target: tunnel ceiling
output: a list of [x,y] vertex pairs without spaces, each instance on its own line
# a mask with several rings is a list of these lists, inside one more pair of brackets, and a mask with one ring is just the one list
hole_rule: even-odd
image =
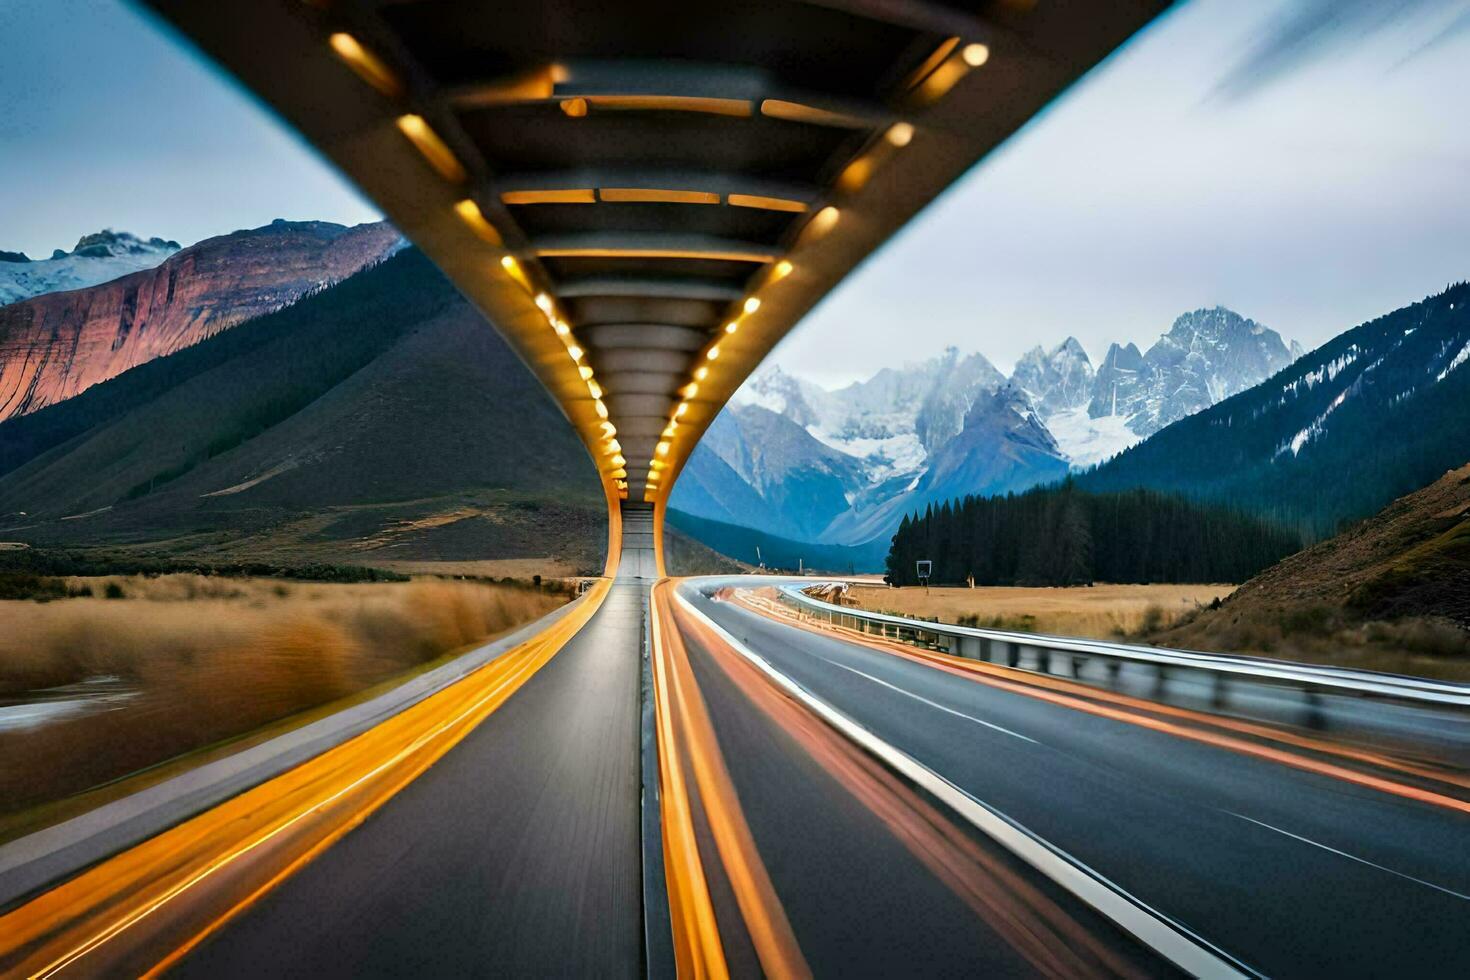
[[[856,265],[931,199],[1167,5],[1156,0],[1049,0],[973,3],[932,0],[569,0],[514,4],[449,0],[150,0],[150,6],[239,78],[345,172],[487,314],[551,391],[589,446],[611,498],[660,501],[719,408],[782,336]],[[895,350],[902,352],[904,323],[893,323]],[[983,215],[975,215],[975,236],[989,235]]]

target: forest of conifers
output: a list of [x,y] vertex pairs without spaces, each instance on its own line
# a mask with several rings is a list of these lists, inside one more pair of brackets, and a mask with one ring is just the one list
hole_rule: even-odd
[[968,497],[903,519],[887,558],[887,579],[897,585],[917,584],[916,561],[931,560],[933,584],[1016,585],[1076,585],[1102,581],[1116,583],[1240,582],[1303,546],[1297,534],[1225,508],[1191,502],[1184,497],[1141,490],[1098,494],[1082,491],[1069,481],[1002,497]]

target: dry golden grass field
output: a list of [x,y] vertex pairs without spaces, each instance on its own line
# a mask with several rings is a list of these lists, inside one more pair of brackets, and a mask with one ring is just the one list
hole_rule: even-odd
[[1101,585],[1065,588],[993,587],[961,588],[935,587],[926,591],[918,586],[895,589],[884,586],[853,585],[848,594],[864,608],[901,615],[996,628],[1103,639],[1137,636],[1166,628],[1218,597],[1223,601],[1237,586],[1226,584],[1180,585]]
[[339,584],[179,575],[65,578],[68,593],[92,595],[48,601],[0,600],[0,815],[64,797],[357,693],[553,610],[568,597],[556,592],[470,581],[417,580],[403,583]]

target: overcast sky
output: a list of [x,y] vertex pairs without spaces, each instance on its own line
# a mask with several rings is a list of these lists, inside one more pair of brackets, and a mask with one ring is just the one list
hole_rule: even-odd
[[0,249],[25,251],[32,257],[48,257],[55,248],[70,250],[81,235],[106,227],[178,240],[185,244],[238,229],[263,225],[278,217],[357,223],[382,217],[348,183],[273,116],[145,15],[116,0],[0,0]]
[[[1191,0],[1148,30],[962,180],[819,307],[777,350],[778,363],[830,386],[869,375],[885,364],[934,355],[950,344],[982,352],[1006,370],[1025,349],[1076,335],[1096,359],[1114,339],[1147,345],[1183,311],[1222,303],[1312,347],[1355,324],[1470,276],[1470,0]],[[378,214],[283,126],[144,16],[113,0],[0,0],[0,247],[43,256],[104,225],[189,242],[280,217],[359,223]]]

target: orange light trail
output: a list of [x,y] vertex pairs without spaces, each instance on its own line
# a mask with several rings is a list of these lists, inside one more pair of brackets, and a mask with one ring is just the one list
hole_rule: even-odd
[[[544,630],[447,687],[355,737],[290,770],[109,859],[0,917],[0,930],[10,954],[0,961],[0,972],[47,978],[73,968],[80,972],[143,972],[168,966],[298,868],[354,828],[463,739],[533,676],[596,612],[611,587],[606,579],[599,581],[583,603]],[[159,964],[156,949],[173,950]],[[173,901],[188,892],[190,901],[176,906]]]
[[[825,628],[783,616],[799,627],[818,634],[844,632],[849,640],[882,652],[932,666],[992,687],[1107,718],[1333,778],[1400,797],[1470,814],[1470,802],[1346,767],[1210,731],[1203,731],[1154,717],[1093,702],[1055,690],[1068,682],[1053,678],[1025,675],[1016,680],[1001,677],[1001,671],[1013,676],[1019,673],[1011,668],[903,647],[892,641],[884,641],[844,628]],[[1152,713],[1194,717],[1214,726],[1229,720],[1199,715],[1180,709],[1076,685],[1076,694],[1116,703],[1133,703],[1135,707]],[[1344,756],[1367,756],[1403,770],[1403,764],[1376,755],[1251,725],[1269,737]],[[746,603],[748,608],[768,616],[774,615],[768,610]]]
[[812,976],[750,833],[727,770],[677,626],[670,617],[669,594],[674,585],[667,580],[654,586],[651,607],[659,624],[655,653],[664,666],[662,689],[678,720],[710,829],[756,953],[767,976],[806,977]]
[[783,693],[704,623],[676,608],[677,629],[696,640],[748,701],[797,743],[856,800],[881,821],[893,835],[925,868],[1044,975],[1059,977],[1139,976],[1139,971],[1110,950],[1061,907],[987,851],[942,812],[868,754]]

